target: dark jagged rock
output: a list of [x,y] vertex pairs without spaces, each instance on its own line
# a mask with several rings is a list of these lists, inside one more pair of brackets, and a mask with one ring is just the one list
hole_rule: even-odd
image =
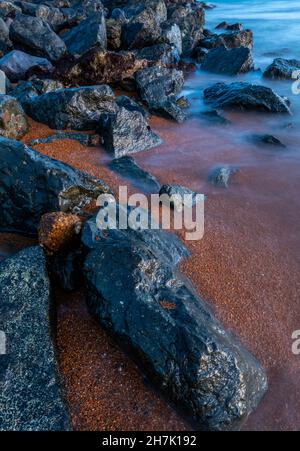
[[182,44],[183,54],[188,55],[200,42],[203,37],[203,28],[205,20],[205,12],[201,5],[196,3],[190,3],[186,5],[182,4],[175,4],[168,8],[168,21],[171,23],[176,23],[179,27],[181,31],[182,37]]
[[268,87],[242,82],[236,82],[230,84],[218,83],[204,90],[204,98],[205,102],[214,108],[229,109],[252,110],[273,113],[291,113],[288,100],[285,98],[281,97]]
[[143,59],[157,64],[170,65],[174,65],[180,60],[180,56],[177,49],[173,46],[169,44],[163,43],[165,44],[159,44],[152,46],[146,47],[139,51],[137,55],[139,59]]
[[66,48],[65,44],[59,36],[51,29],[50,25],[39,18],[20,14],[18,14],[10,27],[10,39],[16,44],[32,53],[48,58],[52,61],[58,61],[66,52]]
[[80,23],[77,27],[73,28],[62,37],[67,47],[69,53],[75,56],[81,56],[88,51],[95,47],[102,50],[106,50],[107,46],[107,39],[105,19],[104,14],[100,13],[91,16],[84,21]]
[[228,49],[224,46],[220,46],[218,47],[208,52],[208,53],[203,59],[201,68],[206,71],[222,74],[231,75],[235,75],[248,72],[254,69],[254,63],[251,50],[249,48],[243,47]]
[[107,41],[107,46],[109,50],[119,50],[121,47],[122,28],[122,24],[118,21],[111,18],[106,21]]
[[127,156],[123,156],[123,157],[115,159],[110,163],[109,168],[123,177],[129,179],[133,185],[137,188],[141,189],[146,192],[153,193],[157,193],[160,188],[160,184],[157,179],[153,175],[146,171],[141,168],[135,161],[132,157]]
[[54,31],[57,32],[65,27],[69,25],[68,15],[64,14],[64,11],[59,8],[44,4],[38,4],[22,1],[21,0],[18,4],[21,8],[23,14],[27,15],[34,16],[41,19],[45,22],[49,24]]
[[231,25],[226,22],[222,22],[214,28],[219,29],[223,29],[233,31],[242,31],[243,29],[243,25],[240,23],[231,24]]
[[100,146],[100,137],[97,135],[93,135],[81,133],[71,132],[58,132],[46,138],[39,138],[31,141],[30,146],[35,146],[41,144],[47,144],[55,142],[59,140],[73,140],[77,141],[84,146]]
[[11,1],[1,1],[0,6],[0,17],[5,18],[3,19],[13,18],[19,13],[21,12],[21,8]]
[[192,56],[197,62],[198,63],[202,63],[205,58],[209,52],[208,49],[200,47],[196,47],[193,52],[192,55]]
[[116,98],[116,102],[119,107],[123,107],[127,109],[129,111],[137,111],[141,113],[145,118],[149,118],[149,113],[143,105],[137,101],[130,97],[124,96],[119,96]]
[[0,220],[0,230],[24,233],[35,233],[42,215],[50,211],[63,211],[77,212],[93,202],[99,195],[105,192],[110,192],[109,187],[103,182],[63,163],[45,156],[17,141],[0,138],[0,196],[2,204],[2,210]]
[[156,25],[152,26],[148,26],[142,23],[137,23],[127,23],[123,25],[122,30],[122,44],[123,48],[131,50],[134,49],[139,49],[156,44],[160,38],[161,32],[160,27]]
[[186,116],[182,109],[176,104],[176,96],[182,89],[184,82],[183,72],[174,69],[170,69],[159,66],[155,66],[147,68],[136,73],[136,81],[141,98],[146,101],[150,109],[161,114],[174,119],[179,122],[185,121]]
[[30,99],[26,105],[26,111],[31,117],[37,121],[45,124],[54,129],[62,130],[66,129],[81,130],[93,130],[97,127],[101,114],[115,112],[117,107],[115,100],[114,94],[110,87],[106,85],[77,88],[65,89],[44,94]]
[[64,81],[68,83],[83,85],[90,85],[106,83],[118,83],[124,80],[132,78],[137,71],[144,68],[148,65],[147,61],[137,59],[135,54],[132,52],[114,52],[110,51],[104,52],[97,49],[93,49],[77,60],[70,59],[62,60],[57,69],[56,74],[57,79]]
[[126,19],[133,23],[140,23],[144,24],[149,28],[152,26],[161,24],[167,20],[167,9],[164,0],[145,0],[142,2],[139,0],[132,0],[126,3],[123,9]]
[[65,88],[59,81],[48,79],[34,79],[30,81],[23,81],[18,84],[14,89],[10,91],[10,95],[17,99],[26,110],[27,105],[31,98],[42,94]]
[[134,111],[130,111],[123,107],[119,107],[115,113],[106,113],[101,115],[100,134],[102,135],[105,147],[108,151],[113,153],[116,158],[129,154],[149,149],[159,145],[163,142],[160,137],[152,131],[143,114],[136,110]]
[[32,247],[24,250],[0,263],[0,330],[5,332],[6,340],[7,354],[0,356],[0,431],[63,431],[71,429],[69,414],[64,400],[54,347],[51,326],[52,319],[50,315],[53,308],[50,286],[46,268],[46,261],[41,247]]
[[188,109],[191,105],[190,101],[189,100],[186,96],[182,96],[176,100],[176,104],[182,109]]
[[[256,360],[229,334],[222,327],[215,319],[204,301],[198,297],[188,281],[182,277],[174,266],[174,259],[169,257],[170,253],[169,234],[163,235],[163,247],[158,247],[151,238],[157,239],[156,231],[143,231],[141,235],[146,245],[135,239],[129,239],[128,232],[109,230],[107,239],[102,232],[101,239],[96,240],[93,234],[94,249],[88,256],[84,264],[87,293],[87,303],[91,312],[107,330],[113,334],[125,348],[133,353],[151,381],[174,401],[178,407],[185,411],[197,421],[200,430],[221,430],[238,429],[243,421],[256,406],[266,389],[267,384],[264,372]],[[90,221],[83,236],[91,236]]]
[[213,169],[213,170],[210,175],[209,178],[210,183],[217,186],[225,188],[227,188],[230,182],[232,177],[240,171],[241,170],[237,167],[229,166],[223,166]]
[[26,116],[22,107],[15,98],[7,95],[0,95],[0,135],[7,138],[18,139],[22,138],[28,131],[28,122]]
[[169,44],[173,46],[177,49],[179,55],[183,54],[182,53],[182,38],[181,31],[179,27],[176,23],[166,22],[161,25],[162,35],[161,33],[160,41]]
[[[186,207],[191,208],[201,201],[196,197],[196,193],[190,189],[181,185],[168,185],[166,184],[161,187],[159,194],[161,196],[165,195],[167,196],[166,200],[166,204],[169,205],[177,211],[180,212]],[[184,197],[188,195],[190,197]]]
[[84,286],[84,281],[82,269],[83,268],[85,253],[81,246],[76,245],[74,248],[63,250],[47,257],[49,274],[51,281],[67,292],[71,292]]
[[9,30],[6,24],[2,18],[0,16],[0,57],[1,57],[7,53],[12,49],[13,45],[9,37]]
[[282,148],[286,148],[286,147],[279,139],[272,135],[266,134],[264,135],[252,135],[250,140],[259,145],[264,145],[277,147]]
[[276,58],[271,65],[268,66],[263,75],[267,78],[272,79],[277,79],[281,80],[286,79],[296,79],[299,77],[300,69],[300,60],[289,60],[281,58]]
[[220,34],[208,34],[205,38],[200,41],[200,46],[204,48],[211,49],[224,45],[225,47],[229,49],[242,47],[246,47],[252,50],[253,46],[253,32],[250,30],[240,31],[228,32]]
[[210,111],[205,111],[201,113],[200,117],[206,121],[207,122],[213,125],[227,125],[231,123],[230,121],[223,116],[218,113],[218,111],[214,110],[208,110]]
[[0,69],[5,72],[8,78],[13,82],[25,79],[28,71],[33,68],[42,68],[48,71],[51,71],[53,67],[50,61],[44,58],[37,57],[18,50],[13,50],[0,59]]

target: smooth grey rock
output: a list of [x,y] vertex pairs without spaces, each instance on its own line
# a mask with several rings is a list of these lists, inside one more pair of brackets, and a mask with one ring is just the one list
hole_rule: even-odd
[[201,69],[206,71],[220,74],[229,75],[235,75],[245,73],[254,70],[254,63],[251,50],[249,48],[243,47],[228,49],[224,46],[220,46],[215,49],[213,49],[207,53],[207,55],[203,57]]
[[54,62],[60,59],[64,54],[65,56],[67,50],[64,42],[51,28],[49,24],[39,18],[20,14],[16,16],[10,28],[10,39],[16,44],[40,56],[44,56]]
[[17,50],[13,50],[0,59],[0,69],[4,71],[9,79],[13,82],[19,81],[24,79],[27,72],[31,69],[37,67],[50,71],[54,68],[49,60],[28,54],[22,51]]
[[233,109],[259,111],[271,113],[286,113],[291,114],[288,100],[275,93],[271,88],[259,85],[256,85],[244,82],[236,82],[230,84],[218,83],[204,90],[204,99],[207,104],[216,109]]
[[18,139],[22,138],[28,131],[28,122],[24,111],[22,107],[15,98],[7,95],[0,94],[0,135],[7,138]]
[[115,113],[118,107],[115,102],[115,97],[111,88],[107,85],[86,87],[65,89],[47,93],[37,97],[32,97],[26,106],[26,112],[34,119],[45,124],[54,129],[62,130],[66,129],[81,130],[92,130],[97,128],[102,113]]
[[269,65],[263,74],[265,78],[281,80],[286,79],[290,80],[299,78],[300,70],[300,61],[293,59],[289,60],[281,58],[276,58],[271,65]]
[[0,330],[5,332],[6,338],[6,355],[0,355],[0,431],[63,431],[71,429],[69,414],[65,403],[58,369],[53,341],[52,321],[51,312],[54,307],[51,295],[50,283],[47,274],[45,258],[41,247],[33,247],[24,250],[0,263]]
[[75,56],[81,56],[88,51],[97,46],[99,49],[106,50],[107,48],[107,37],[105,19],[104,14],[99,13],[89,17],[85,21],[81,22],[78,26],[73,28],[64,35],[63,39],[67,47],[69,53]]
[[8,139],[0,138],[0,193],[1,205],[0,230],[5,231],[35,234],[41,217],[45,213],[52,211],[78,212],[93,201],[101,194],[111,192],[109,188],[104,182],[61,162],[48,157],[26,146],[21,142]]

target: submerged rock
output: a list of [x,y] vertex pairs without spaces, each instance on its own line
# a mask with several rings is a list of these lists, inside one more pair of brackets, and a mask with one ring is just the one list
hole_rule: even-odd
[[212,125],[226,125],[231,124],[231,122],[215,110],[208,110],[210,111],[205,111],[201,113],[200,118],[204,120]]
[[251,139],[254,143],[259,144],[265,145],[278,147],[282,148],[286,148],[286,147],[279,139],[272,135],[266,134],[264,135],[252,135]]
[[204,98],[205,102],[214,108],[248,110],[254,110],[271,113],[286,113],[291,114],[288,100],[275,93],[271,88],[259,85],[256,85],[244,82],[235,82],[230,84],[218,83],[204,90]]
[[109,86],[105,85],[96,86],[58,90],[35,97],[30,98],[26,105],[26,112],[34,119],[39,122],[46,124],[51,128],[61,130],[67,129],[80,130],[91,130],[96,129],[102,113],[114,113],[117,108],[113,91]]
[[[149,237],[150,230],[140,232],[145,244],[137,240],[129,240],[127,230],[120,238],[121,232],[111,230],[107,238],[103,234],[98,244],[87,256],[84,267],[87,291],[87,301],[90,312],[96,317],[102,326],[115,336],[122,346],[133,354],[152,382],[183,410],[195,420],[200,430],[223,430],[238,429],[249,414],[256,406],[266,389],[267,384],[264,372],[256,360],[229,334],[222,327],[216,320],[205,303],[195,292],[186,279],[182,277],[174,266],[174,260],[163,253],[166,248],[170,256],[169,238],[173,234],[165,233],[163,248],[157,246]],[[155,230],[150,237],[155,236]]]
[[8,78],[13,82],[25,79],[27,73],[30,69],[37,68],[41,68],[46,70],[51,71],[53,67],[50,61],[44,58],[37,57],[18,50],[14,50],[0,59],[0,69],[5,72]]
[[241,171],[238,167],[228,166],[222,166],[214,169],[211,173],[209,177],[209,181],[214,185],[225,188],[228,188],[228,186],[231,180],[232,176],[233,176],[239,172]]
[[85,53],[95,47],[106,51],[107,45],[107,37],[105,19],[104,15],[102,13],[98,13],[89,17],[85,21],[81,22],[78,26],[73,28],[64,35],[63,39],[67,47],[69,53],[75,56],[81,56]]
[[14,97],[9,96],[0,94],[0,135],[7,138],[18,139],[22,138],[28,131],[28,122],[26,116],[22,107],[17,101]]
[[141,112],[137,111],[130,111],[123,107],[119,107],[115,113],[111,113],[101,114],[100,133],[102,135],[105,147],[108,151],[113,153],[116,158],[126,155],[149,149],[159,145],[163,142],[160,137],[152,131],[145,118]]
[[146,192],[154,193],[158,192],[160,188],[160,184],[157,179],[153,175],[146,171],[141,168],[135,161],[132,157],[127,156],[123,156],[123,157],[115,159],[109,164],[109,168],[115,172],[119,173],[123,177],[129,179],[134,186]]
[[51,29],[50,25],[39,18],[20,14],[17,15],[10,28],[10,37],[13,42],[25,49],[27,49],[37,55],[44,56],[54,62],[60,59],[67,51],[65,44],[59,36]]
[[250,71],[254,69],[254,63],[251,50],[249,48],[243,47],[228,49],[224,46],[220,46],[212,50],[203,58],[201,67],[203,70],[215,73],[229,75],[235,75],[245,73]]
[[24,250],[0,263],[0,330],[5,333],[7,353],[0,356],[0,430],[5,431],[11,430],[18,431],[61,431],[70,430],[71,426],[67,408],[64,400],[54,347],[51,326],[52,318],[50,317],[53,307],[50,286],[46,268],[46,261],[41,247],[33,247]]
[[300,70],[300,61],[295,59],[289,60],[281,58],[276,58],[271,65],[269,65],[263,74],[265,78],[276,79],[290,79],[290,80],[299,78]]
[[2,204],[2,210],[0,218],[0,231],[6,231],[35,234],[42,215],[51,211],[78,212],[94,202],[101,193],[110,192],[109,187],[103,182],[66,164],[45,156],[17,141],[0,138],[0,174],[1,178],[0,191],[0,196]]

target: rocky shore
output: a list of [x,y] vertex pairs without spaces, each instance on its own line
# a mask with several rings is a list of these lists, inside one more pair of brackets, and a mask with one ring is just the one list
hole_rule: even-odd
[[[0,194],[2,209],[0,223],[0,232],[24,234],[38,240],[38,244],[4,260],[0,267],[0,329],[7,334],[8,352],[0,360],[0,430],[66,430],[76,426],[70,419],[61,376],[58,371],[52,334],[55,303],[53,292],[59,288],[66,293],[84,292],[89,313],[132,357],[154,387],[161,393],[200,430],[235,430],[240,428],[267,390],[267,377],[261,365],[219,322],[206,303],[180,271],[179,264],[189,259],[190,252],[181,239],[172,233],[161,231],[108,230],[105,234],[96,227],[96,200],[101,193],[114,194],[116,187],[106,166],[91,167],[76,151],[76,145],[99,152],[102,145],[110,161],[109,169],[146,193],[193,191],[181,185],[164,182],[145,169],[136,155],[160,151],[164,140],[152,125],[154,118],[183,124],[188,117],[189,100],[181,94],[186,78],[200,63],[203,71],[230,76],[254,71],[253,33],[239,24],[221,23],[214,32],[205,28],[205,12],[214,6],[202,2],[166,0],[122,1],[44,0],[40,1],[3,1],[0,5],[0,69],[6,76],[7,94],[0,95]],[[290,101],[269,87],[245,82],[214,83],[202,93],[208,120],[226,121],[223,115],[225,111],[254,112],[291,116]],[[216,188],[228,187],[240,169],[235,164],[210,168],[205,178]],[[290,79],[300,62],[277,58],[263,75],[267,79]],[[73,143],[75,165],[70,154],[68,164],[56,155],[56,145],[61,142]],[[257,146],[284,145],[271,135],[252,135]],[[21,339],[25,348],[18,355],[15,349]],[[41,342],[45,343],[43,355],[37,352]]]

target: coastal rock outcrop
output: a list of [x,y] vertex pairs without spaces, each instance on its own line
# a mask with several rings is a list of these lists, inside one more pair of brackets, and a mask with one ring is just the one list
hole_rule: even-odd
[[103,182],[66,164],[48,157],[26,146],[20,142],[0,137],[0,175],[1,179],[0,190],[0,195],[2,206],[2,212],[0,218],[0,230],[5,231],[35,234],[42,215],[51,211],[77,212],[94,202],[99,195],[110,191],[109,187]]
[[212,108],[248,110],[253,110],[271,113],[286,113],[291,114],[289,103],[287,99],[276,94],[271,88],[260,85],[256,85],[244,82],[235,82],[230,84],[218,83],[204,90],[204,101],[212,107]]
[[61,381],[58,371],[51,327],[51,314],[53,306],[49,280],[46,267],[46,260],[40,247],[28,248],[9,258],[0,264],[0,330],[5,333],[6,340],[6,353],[0,356],[0,431],[65,431],[71,429],[70,419],[64,398]]

